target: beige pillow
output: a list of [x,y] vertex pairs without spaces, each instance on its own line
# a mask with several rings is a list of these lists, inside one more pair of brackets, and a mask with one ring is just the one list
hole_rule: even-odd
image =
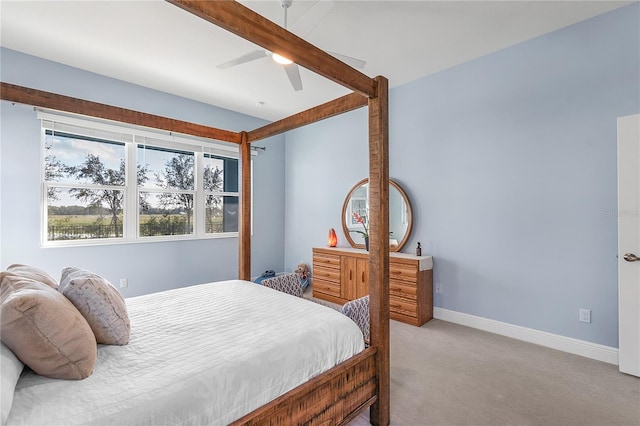
[[106,280],[100,276],[79,268],[69,267],[63,269],[59,289],[74,305],[84,316],[94,333],[97,342],[103,344],[124,345],[128,343],[130,335],[130,324],[125,301],[121,293]]
[[45,284],[12,274],[3,272],[0,276],[0,319],[2,332],[1,339],[21,361],[38,374],[52,378],[69,379],[82,379],[88,377],[93,371],[97,355],[97,343],[90,327],[80,312],[62,295],[56,290]]
[[46,284],[55,289],[59,288],[56,280],[46,272],[37,268],[30,266],[19,264],[11,264],[7,269],[7,270],[17,275],[37,281]]

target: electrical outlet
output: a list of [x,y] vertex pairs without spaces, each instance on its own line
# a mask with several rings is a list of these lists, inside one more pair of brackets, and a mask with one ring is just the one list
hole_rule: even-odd
[[121,278],[120,281],[120,288],[127,288],[128,286],[128,279],[126,278]]
[[442,294],[443,292],[443,287],[441,283],[436,283],[435,288],[437,294]]
[[580,322],[591,323],[591,310],[587,309],[579,309],[579,320]]

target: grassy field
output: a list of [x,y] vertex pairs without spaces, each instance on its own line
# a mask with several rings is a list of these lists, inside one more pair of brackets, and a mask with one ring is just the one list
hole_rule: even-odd
[[[61,226],[65,225],[70,226],[83,226],[92,225],[99,223],[106,225],[111,223],[111,216],[89,215],[48,215],[48,224],[51,225]],[[122,215],[118,216],[119,223],[122,223]]]
[[[102,228],[111,227],[111,216],[89,215],[48,215],[48,225],[50,232],[65,234],[75,234],[80,233],[85,234],[93,232],[88,229],[100,224]],[[171,224],[174,231],[176,226],[181,228],[186,225],[187,215],[174,214],[166,216],[162,215],[140,214],[140,224],[141,232],[145,234],[152,231],[143,232],[143,228],[148,230],[152,223],[157,227],[153,234],[154,235],[170,234],[174,232],[162,232],[162,225]],[[222,232],[222,217],[217,216],[208,221],[206,232]],[[119,232],[122,232],[122,226],[123,216],[119,214],[118,218]],[[64,239],[69,238],[69,235],[61,235],[52,239]],[[82,230],[85,226],[88,230]],[[184,229],[180,233],[184,233]]]
[[[92,225],[99,223],[106,225],[111,224],[111,216],[89,215],[48,215],[48,221],[49,225],[58,225],[81,226]],[[147,223],[152,217],[156,217],[158,219],[166,217],[163,215],[158,215],[140,214],[140,224]],[[171,220],[176,221],[181,219],[186,220],[186,215],[173,214],[168,216]],[[118,220],[121,224],[124,216],[118,215]]]

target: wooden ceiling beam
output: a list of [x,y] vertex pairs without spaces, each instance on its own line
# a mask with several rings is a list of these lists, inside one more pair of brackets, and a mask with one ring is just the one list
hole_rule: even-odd
[[249,143],[266,138],[328,118],[360,108],[368,105],[368,99],[357,93],[352,93],[344,96],[280,120],[248,132],[248,139]]
[[370,98],[376,95],[376,81],[274,23],[248,8],[233,0],[204,1],[198,0],[165,0],[187,11],[251,42],[269,51],[280,55],[307,69],[327,78],[341,85]]
[[241,140],[240,133],[215,128],[127,109],[66,96],[2,82],[0,82],[0,99],[12,102],[77,114],[131,124],[178,133],[240,144]]

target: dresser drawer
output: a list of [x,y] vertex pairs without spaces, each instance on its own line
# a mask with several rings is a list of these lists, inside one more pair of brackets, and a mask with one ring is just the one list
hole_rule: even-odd
[[390,296],[389,299],[390,312],[395,313],[401,314],[406,316],[417,317],[417,305],[415,301],[408,300],[400,297]]
[[406,281],[390,280],[389,287],[389,292],[390,296],[400,297],[413,300],[413,301],[417,300],[417,288],[415,283]]
[[328,268],[324,265],[320,266],[314,263],[313,274],[314,279],[317,279],[325,281],[330,281],[335,282],[338,288],[340,284],[341,274],[340,269],[334,269]]
[[314,253],[313,260],[314,268],[317,266],[322,266],[335,269],[340,269],[341,259],[339,255],[335,255],[324,253]]
[[416,282],[418,275],[418,271],[416,265],[408,265],[394,262],[390,262],[389,267],[389,275],[391,280],[396,280],[396,279],[409,281]]
[[314,277],[312,285],[314,296],[316,292],[331,295],[336,297],[340,297],[340,290],[341,288],[339,282],[337,283],[332,282],[323,280],[316,277]]

